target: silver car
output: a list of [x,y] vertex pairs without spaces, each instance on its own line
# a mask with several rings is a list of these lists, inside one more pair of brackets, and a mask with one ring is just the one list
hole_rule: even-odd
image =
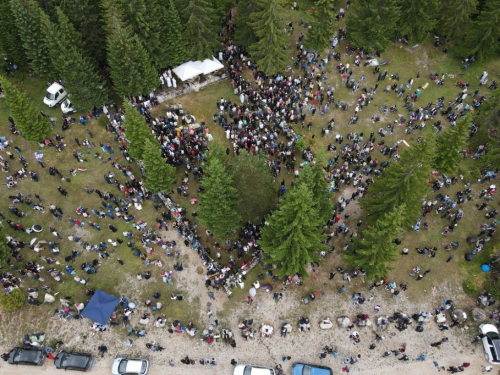
[[275,372],[273,368],[264,366],[242,365],[237,365],[234,369],[233,375],[275,375]]
[[498,330],[494,325],[490,324],[483,324],[479,326],[480,333],[485,335],[482,340],[485,351],[485,357],[490,364],[500,365],[500,338]]

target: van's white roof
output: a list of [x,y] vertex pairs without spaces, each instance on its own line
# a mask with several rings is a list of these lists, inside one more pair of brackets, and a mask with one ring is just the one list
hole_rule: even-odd
[[62,88],[64,88],[58,83],[53,83],[52,85],[48,87],[47,91],[51,93],[55,93],[61,89]]

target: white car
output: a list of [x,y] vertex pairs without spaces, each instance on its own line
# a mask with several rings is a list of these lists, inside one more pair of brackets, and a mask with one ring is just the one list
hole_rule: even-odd
[[490,324],[483,324],[479,326],[480,333],[485,335],[482,340],[485,351],[485,357],[488,362],[492,364],[499,365],[500,363],[500,338],[498,330],[494,325]]
[[61,107],[61,109],[64,115],[65,114],[71,114],[76,112],[72,105],[72,104],[69,98],[67,98],[62,102]]
[[66,97],[66,92],[64,89],[64,87],[57,83],[54,83],[50,86],[49,86],[46,92],[45,96],[43,100],[44,104],[51,108],[55,107],[58,104]]
[[146,359],[130,358],[116,357],[112,365],[112,371],[111,369],[113,375],[147,375],[149,368],[149,361]]
[[273,368],[269,367],[262,366],[244,365],[237,365],[234,369],[233,375],[275,375],[275,372]]

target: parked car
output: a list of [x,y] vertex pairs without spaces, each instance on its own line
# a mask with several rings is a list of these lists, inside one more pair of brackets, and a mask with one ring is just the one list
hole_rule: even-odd
[[66,91],[65,91],[63,86],[62,86],[58,83],[54,83],[50,86],[49,86],[46,92],[45,96],[43,100],[44,104],[51,108],[55,107],[58,104],[66,97]]
[[28,365],[39,366],[43,365],[45,358],[43,350],[41,348],[21,347],[15,347],[10,351],[8,361],[9,364],[17,365],[21,364],[22,365]]
[[147,375],[149,368],[149,361],[146,359],[128,358],[116,357],[112,365],[112,371],[111,369],[113,375],[125,375],[123,374],[132,375]]
[[333,375],[333,371],[329,367],[317,365],[308,364],[300,363],[295,363],[292,368],[292,375]]
[[242,365],[236,365],[234,369],[233,375],[275,375],[275,373],[274,369],[270,367],[262,366],[245,365],[241,364]]
[[58,353],[54,360],[54,364],[57,369],[71,370],[82,371],[90,371],[93,366],[95,361],[95,357],[91,354],[85,353],[78,353],[62,351]]
[[71,114],[76,112],[76,110],[74,109],[70,100],[67,96],[63,102],[62,101],[61,108],[63,114]]
[[497,365],[500,364],[500,338],[498,330],[494,325],[490,324],[481,324],[479,327],[480,332],[486,336],[482,340],[485,351],[485,357],[489,362],[489,363]]

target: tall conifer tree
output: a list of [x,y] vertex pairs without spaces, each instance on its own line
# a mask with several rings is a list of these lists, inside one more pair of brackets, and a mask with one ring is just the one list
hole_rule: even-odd
[[16,65],[21,66],[27,63],[25,52],[15,20],[14,16],[11,9],[11,4],[10,0],[0,0],[0,49],[6,54],[10,61],[13,61]]
[[418,43],[422,41],[430,30],[434,30],[437,22],[440,4],[440,0],[404,0],[401,5],[401,13],[398,22],[398,31],[403,35],[408,35],[411,43]]
[[374,49],[380,52],[384,52],[388,46],[393,43],[398,20],[400,15],[399,0],[358,0],[353,2],[350,13],[346,22],[347,32],[353,45],[357,47],[363,47],[370,51]]
[[147,137],[144,142],[143,161],[146,172],[144,183],[145,188],[154,193],[156,193],[160,191],[168,194],[171,190],[173,182],[175,181],[176,175],[175,167],[166,163],[162,156],[161,145],[152,137]]
[[181,64],[188,59],[187,52],[187,47],[182,30],[182,26],[179,15],[173,0],[165,0],[165,4],[162,8],[163,16],[163,20],[168,28],[168,33],[163,37],[166,39],[161,42],[165,44],[165,67],[170,66],[175,67]]
[[237,209],[239,202],[238,191],[234,188],[232,179],[220,159],[213,157],[210,160],[206,169],[206,174],[202,179],[200,183],[204,190],[200,197],[200,205],[198,211],[200,222],[221,240],[234,236],[234,232],[241,224],[241,217],[238,213]]
[[471,21],[471,17],[477,13],[478,0],[448,0],[443,3],[443,7],[440,13],[441,15],[441,19],[438,26],[442,33],[450,38],[454,38],[461,37],[469,28]]
[[184,34],[187,45],[187,54],[191,60],[197,60],[202,61],[213,56],[214,52],[220,48],[218,33],[218,27],[216,23],[216,19],[212,5],[209,0],[189,0],[185,12],[189,15],[187,21],[184,26],[185,27]]
[[11,83],[1,76],[0,77],[0,81],[2,82],[6,99],[9,106],[11,116],[15,120],[16,124],[24,137],[29,141],[38,142],[42,141],[52,132],[50,121],[49,119],[41,115],[40,111],[33,104],[29,97],[18,89]]
[[145,147],[145,140],[151,137],[151,132],[146,122],[145,118],[137,109],[133,107],[129,100],[125,98],[123,100],[123,106],[125,110],[125,136],[129,142],[127,148],[131,157],[135,159],[143,159],[143,155]]
[[447,174],[455,172],[459,162],[463,157],[460,152],[464,149],[467,140],[468,132],[470,128],[472,115],[469,112],[466,117],[461,119],[454,127],[451,127],[440,135],[437,140],[437,146],[434,161],[434,166],[439,172]]
[[254,13],[259,11],[258,0],[249,0],[245,1],[241,1],[237,4],[236,11],[235,25],[236,25],[234,38],[236,43],[243,45],[247,47],[258,41],[258,39],[252,26],[252,23],[254,19]]
[[421,207],[421,201],[426,195],[430,188],[428,181],[432,176],[432,161],[434,157],[434,151],[435,142],[429,140],[425,140],[420,143],[412,144],[410,148],[405,149],[402,153],[399,161],[392,162],[382,175],[375,179],[375,182],[368,188],[368,193],[360,202],[368,215],[367,220],[370,224],[374,224],[379,220],[388,212],[404,204],[406,208],[402,222],[403,227],[410,230],[418,218]]
[[262,226],[261,233],[262,239],[258,241],[262,248],[267,262],[278,266],[278,274],[281,278],[286,275],[292,276],[296,274],[307,277],[307,267],[310,262],[321,262],[323,258],[318,254],[322,251],[327,251],[328,247],[323,243],[326,237],[323,233],[322,223],[314,206],[313,195],[306,184],[298,184],[288,192],[285,198],[280,201],[280,208],[274,211],[267,219],[268,225]]
[[252,26],[257,37],[259,40],[248,47],[254,61],[259,65],[259,69],[263,71],[267,74],[274,74],[285,69],[288,63],[288,54],[285,48],[287,45],[287,40],[284,29],[285,26],[283,20],[284,4],[283,0],[258,0],[258,5],[259,11],[253,13],[252,21]]
[[309,42],[309,46],[321,53],[329,45],[329,41],[334,33],[334,19],[335,15],[333,9],[337,0],[316,0],[315,5],[315,11],[313,14],[312,28],[308,32],[307,38]]

